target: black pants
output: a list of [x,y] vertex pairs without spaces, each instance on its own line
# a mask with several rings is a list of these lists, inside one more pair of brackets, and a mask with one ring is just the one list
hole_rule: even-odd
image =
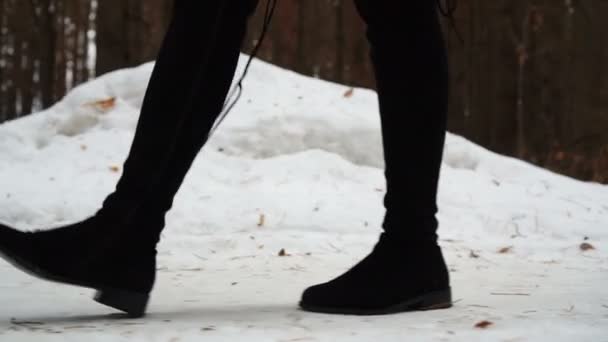
[[[164,220],[164,213],[170,209],[173,199],[194,159],[205,142],[206,136],[220,112],[234,75],[248,19],[256,7],[258,0],[175,0],[173,18],[163,43],[146,92],[134,140],[115,192],[106,198],[101,212],[123,215],[128,212],[144,220]],[[356,6],[368,26],[367,35],[371,48],[371,56],[376,76],[380,107],[387,187],[384,203],[387,210],[383,226],[387,232],[408,237],[436,237],[436,195],[446,127],[447,93],[447,65],[445,49],[434,0],[355,0]]]

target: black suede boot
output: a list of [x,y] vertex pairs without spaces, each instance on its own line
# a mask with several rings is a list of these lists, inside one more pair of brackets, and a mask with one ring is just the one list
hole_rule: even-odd
[[155,264],[156,251],[154,245],[143,243],[129,229],[119,233],[115,226],[110,227],[97,218],[90,218],[76,224],[48,231],[30,232],[22,232],[0,224],[0,255],[19,269],[40,278],[61,283],[85,287],[97,290],[96,300],[126,313],[133,317],[138,317],[144,314],[154,282],[156,269]]
[[304,292],[300,305],[303,309],[329,313],[358,314],[381,314],[412,310],[443,308],[451,306],[451,297],[448,272],[437,239],[436,198],[446,127],[448,73],[446,52],[434,0],[394,1],[355,0],[358,10],[368,26],[367,35],[371,48],[371,55],[377,81],[384,151],[387,192],[384,198],[386,213],[383,226],[385,232],[371,254],[345,274],[327,283],[311,287]]
[[433,241],[410,243],[383,233],[373,251],[364,259],[344,274],[329,282],[311,287],[304,292],[300,305],[304,310],[316,312],[364,315],[387,314],[413,310],[427,310],[451,307],[451,294],[448,271],[439,246]]
[[[134,140],[120,180],[114,192],[106,198],[102,207],[94,216],[74,224],[54,229],[26,233],[0,224],[0,255],[19,268],[35,276],[53,281],[96,289],[98,302],[123,311],[132,316],[143,316],[154,283],[156,248],[160,233],[165,224],[164,216],[171,206],[173,198],[196,155],[204,143],[207,133],[220,112],[235,69],[248,15],[254,10],[257,0],[209,1],[204,2],[176,0],[174,17],[164,41],[146,93]],[[193,47],[195,41],[202,45]]]
[[[189,105],[190,114],[185,120],[175,143],[175,149],[160,182],[154,191],[154,195],[147,198],[142,203],[134,215],[134,221],[148,221],[150,229],[149,233],[158,240],[164,225],[165,214],[172,208],[173,201],[196,157],[207,140],[209,132],[222,110],[234,76],[239,59],[241,46],[246,33],[247,21],[257,6],[259,0],[234,0],[227,3],[225,9],[228,14],[224,17],[219,26],[220,38],[216,40],[213,52],[210,56],[209,63],[212,67],[207,70],[204,77],[193,86],[201,96],[194,98]],[[183,39],[196,40],[195,36]]]

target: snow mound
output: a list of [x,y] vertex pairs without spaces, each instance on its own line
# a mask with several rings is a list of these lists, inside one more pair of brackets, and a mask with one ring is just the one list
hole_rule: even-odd
[[[255,60],[246,82],[243,97],[198,156],[174,204],[160,248],[159,280],[149,319],[121,324],[98,314],[106,309],[89,306],[78,291],[34,281],[0,262],[0,322],[0,340],[21,341],[61,332],[61,338],[80,340],[95,332],[103,340],[130,339],[200,340],[201,336],[219,340],[336,340],[401,340],[405,337],[421,340],[564,340],[596,340],[606,337],[608,297],[608,186],[574,180],[508,157],[497,155],[456,135],[448,134],[439,194],[441,242],[447,255],[457,302],[453,310],[375,318],[334,317],[305,314],[294,308],[303,287],[338,274],[365,254],[374,243],[383,218],[382,198],[385,190],[379,117],[375,92],[356,88],[350,97],[344,94],[351,88],[307,77]],[[135,130],[142,100],[153,64],[111,73],[73,89],[61,102],[46,110],[0,126],[0,221],[25,229],[56,226],[87,217],[95,211],[117,182]],[[475,322],[486,319],[496,323],[485,331],[473,328]],[[285,248],[290,257],[277,257],[279,250]],[[20,322],[42,321],[34,325]],[[581,248],[584,242],[593,248]]]

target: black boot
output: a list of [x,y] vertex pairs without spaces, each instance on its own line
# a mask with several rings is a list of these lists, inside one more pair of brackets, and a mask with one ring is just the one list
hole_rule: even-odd
[[448,273],[437,241],[436,196],[446,130],[447,96],[448,77],[446,52],[434,0],[395,1],[355,0],[359,12],[368,25],[367,36],[371,46],[371,55],[377,81],[384,151],[387,192],[384,199],[386,214],[383,224],[384,234],[371,254],[345,274],[332,281],[306,290],[300,305],[307,310],[336,313],[379,314],[416,309],[449,308],[451,299]]
[[199,85],[206,79],[207,72],[215,67],[210,64],[215,45],[218,40],[224,13],[227,5],[225,0],[209,0],[205,1],[175,0],[173,16],[156,61],[143,101],[140,115],[129,154],[124,164],[123,172],[117,184],[114,192],[107,196],[100,211],[107,214],[117,216],[123,215],[125,210],[138,206],[144,201],[155,195],[157,187],[162,184],[164,176],[171,163],[182,129],[189,129],[187,122],[191,116],[198,114],[192,112],[192,105],[205,95]]
[[448,271],[439,246],[433,241],[421,242],[410,244],[383,233],[378,243],[370,254],[346,273],[329,282],[311,287],[304,292],[300,305],[304,310],[316,312],[363,315],[372,315],[387,314],[413,310],[427,310],[451,307],[451,294]]
[[53,230],[34,232],[22,232],[0,224],[0,255],[18,268],[34,276],[47,280],[94,289],[98,291],[96,297],[99,302],[125,312],[133,317],[143,316],[154,281],[156,269],[155,264],[156,251],[153,245],[144,243],[131,233],[116,235],[120,227],[110,226],[98,218],[93,217],[79,223]]
[[[25,233],[0,224],[0,254],[20,269],[41,278],[58,282],[97,289],[96,301],[135,316],[143,315],[154,283],[156,247],[160,233],[164,226],[164,216],[171,206],[173,197],[205,139],[207,133],[221,109],[235,69],[248,15],[253,11],[258,0],[250,0],[245,7],[242,1],[215,1],[201,2],[176,0],[174,16],[160,53],[147,90],[135,137],[121,178],[114,193],[107,197],[97,214],[81,222],[51,230]],[[200,47],[192,47],[192,42],[200,42]]]
[[[172,208],[174,198],[197,155],[207,141],[208,134],[214,123],[221,112],[235,73],[240,54],[240,49],[247,30],[247,21],[257,6],[259,0],[232,0],[227,3],[225,9],[226,14],[221,21],[219,28],[220,36],[216,39],[214,48],[209,60],[210,68],[206,71],[205,75],[194,84],[195,92],[202,95],[193,99],[189,104],[188,110],[190,114],[185,120],[175,143],[175,149],[160,182],[154,191],[154,195],[147,198],[142,203],[134,215],[136,221],[143,220],[150,222],[149,234],[159,241],[161,231],[164,227],[165,214]],[[196,41],[196,36],[183,36],[186,41]],[[196,20],[196,13],[192,13],[192,20]]]

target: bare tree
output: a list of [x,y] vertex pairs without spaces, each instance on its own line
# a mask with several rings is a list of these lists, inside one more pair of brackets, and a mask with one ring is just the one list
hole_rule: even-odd
[[102,0],[98,2],[97,43],[98,50],[96,71],[98,75],[120,68],[135,66],[141,63],[153,60],[156,56],[170,18],[173,0]]

